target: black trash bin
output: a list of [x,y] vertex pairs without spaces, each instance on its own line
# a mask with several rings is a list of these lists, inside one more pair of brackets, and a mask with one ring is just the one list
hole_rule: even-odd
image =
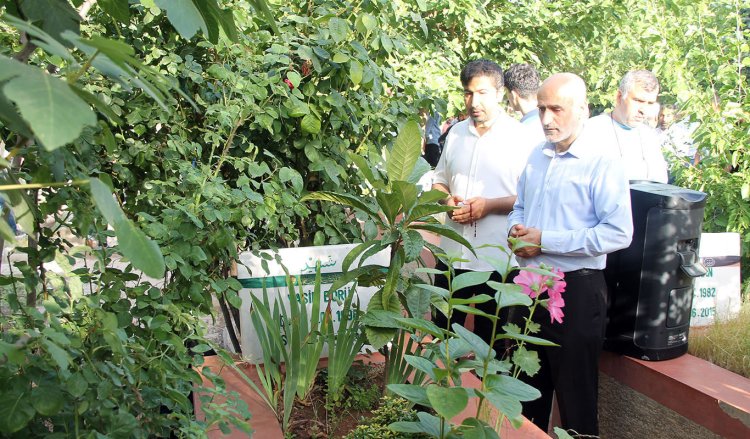
[[664,360],[674,358],[686,353],[693,292],[693,279],[707,272],[697,257],[706,197],[705,193],[666,184],[649,182],[631,182],[630,187],[634,228],[633,241],[629,247],[609,255],[605,272],[609,289],[608,323],[606,333],[605,349],[646,360]]

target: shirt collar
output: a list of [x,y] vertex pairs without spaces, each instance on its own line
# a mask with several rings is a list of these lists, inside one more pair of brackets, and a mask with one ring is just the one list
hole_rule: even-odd
[[[567,151],[561,154],[561,156],[570,155],[577,158],[583,158],[592,155],[593,151],[592,152],[591,144],[588,140],[586,126],[585,124],[578,136],[570,146]],[[554,157],[556,153],[554,144],[545,141],[542,151],[547,157]]]
[[[504,115],[501,113],[497,115],[486,124],[489,127],[488,132],[491,131],[502,117]],[[479,135],[476,129],[475,123],[473,119],[469,118],[469,128],[471,133],[475,135],[480,136]]]
[[525,121],[537,116],[539,111],[538,108],[534,108],[534,109],[525,114],[520,120],[521,123],[525,122]]
[[613,123],[617,126],[625,130],[629,131],[636,128],[637,127],[632,127],[625,124],[621,123],[615,119],[612,112],[611,111],[609,115]]

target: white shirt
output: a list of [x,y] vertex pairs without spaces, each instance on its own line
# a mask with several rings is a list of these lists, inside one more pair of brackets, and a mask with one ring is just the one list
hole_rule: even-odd
[[601,153],[599,139],[591,136],[587,126],[566,152],[558,154],[552,144],[546,143],[532,151],[518,184],[518,197],[508,220],[507,232],[518,223],[541,230],[541,255],[530,258],[517,258],[521,266],[544,264],[568,272],[584,268],[603,269],[606,264],[606,254],[627,247],[631,242],[633,230],[629,186],[620,160]]
[[[435,169],[433,180],[434,184],[442,184],[449,188],[450,193],[461,197],[465,200],[474,197],[495,198],[515,196],[518,179],[534,144],[521,124],[504,113],[495,118],[487,132],[479,136],[471,119],[467,119],[455,125],[447,136],[443,152]],[[506,231],[507,215],[489,214],[471,224],[460,224],[450,219],[446,220],[448,224],[475,247],[485,244],[501,245],[507,247]],[[476,257],[460,244],[447,238],[441,238],[441,247],[449,254],[459,254],[470,262],[458,262],[453,268],[479,271],[495,271],[490,264]],[[507,261],[508,255],[495,248],[474,249],[478,255],[486,255],[492,258]]]
[[593,140],[599,144],[603,151],[621,159],[628,180],[646,180],[664,183],[668,182],[667,164],[662,153],[660,140],[652,128],[642,125],[632,128],[620,124],[611,117],[611,113],[604,113],[589,119],[586,123],[586,129]]

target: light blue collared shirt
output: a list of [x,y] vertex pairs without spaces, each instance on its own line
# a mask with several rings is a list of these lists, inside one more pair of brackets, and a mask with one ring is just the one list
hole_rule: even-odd
[[535,108],[524,115],[519,121],[523,124],[531,125],[541,128],[541,125],[538,108]]
[[629,186],[620,162],[610,156],[603,155],[596,140],[584,130],[567,151],[561,154],[556,153],[554,145],[547,142],[532,151],[518,184],[518,195],[512,212],[508,218],[508,230],[518,223],[541,230],[542,255],[530,258],[516,258],[521,266],[545,264],[566,272],[584,268],[603,269],[606,264],[606,254],[630,246],[633,230]]

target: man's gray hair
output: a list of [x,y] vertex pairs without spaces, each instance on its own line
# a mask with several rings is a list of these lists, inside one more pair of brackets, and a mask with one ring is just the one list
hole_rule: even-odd
[[659,91],[660,86],[657,78],[650,70],[634,70],[626,73],[623,77],[619,85],[619,90],[622,96],[626,96],[637,85],[641,86],[646,92],[650,92]]
[[528,98],[531,96],[536,96],[540,86],[540,78],[536,69],[532,66],[528,64],[513,64],[504,72],[504,77],[505,87],[510,91],[516,91],[522,98]]

